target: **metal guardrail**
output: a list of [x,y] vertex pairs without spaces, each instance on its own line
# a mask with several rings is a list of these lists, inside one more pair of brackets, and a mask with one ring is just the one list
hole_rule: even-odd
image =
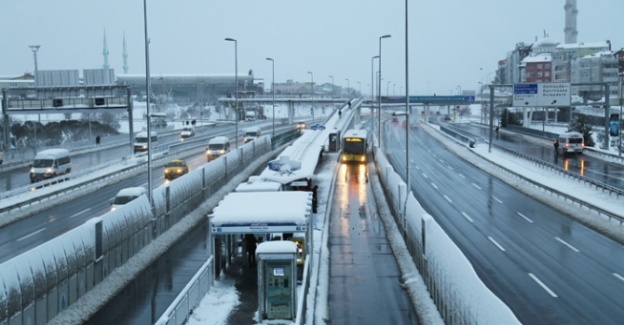
[[[561,175],[576,179],[586,184],[602,190],[602,192],[609,192],[610,195],[615,194],[617,199],[624,194],[623,190],[614,187],[595,180],[590,179],[586,177],[574,174],[550,163],[524,155],[513,150],[497,144],[491,144],[496,148],[511,154],[515,156],[532,162],[543,168],[547,168],[560,174]],[[549,190],[549,191],[570,201],[589,208],[610,219],[618,220],[620,224],[624,224],[624,217],[612,213],[588,202],[576,198],[561,192],[523,176],[505,167],[494,164],[499,168],[504,171],[535,186]],[[441,127],[439,128],[448,134],[465,142],[466,137],[447,128]]]

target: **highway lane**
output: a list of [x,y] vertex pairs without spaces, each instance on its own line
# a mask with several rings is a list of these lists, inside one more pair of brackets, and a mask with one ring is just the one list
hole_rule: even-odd
[[[147,186],[147,167],[144,172],[139,175],[133,176],[110,185],[105,186],[94,193],[87,194],[78,199],[64,203],[0,228],[0,263],[8,260],[72,229],[95,217],[101,216],[110,211],[111,204],[117,192],[123,188],[137,186]],[[189,155],[182,153],[171,158],[183,158],[189,166],[189,172],[208,162],[203,148],[199,148],[194,154]],[[154,188],[166,183],[164,176],[164,166],[152,168],[152,179]],[[231,130],[231,125],[209,130],[210,137],[219,134],[228,134]],[[275,129],[280,133],[293,128],[292,126],[281,126]],[[165,138],[178,143],[180,137],[176,134]],[[95,152],[91,155],[103,155],[103,153]]]
[[418,320],[409,298],[400,283],[400,272],[387,240],[383,223],[377,212],[376,205],[368,179],[367,165],[348,165],[342,164],[336,177],[335,192],[331,209],[328,243],[330,251],[329,308],[329,324],[418,324]]
[[[577,154],[567,155],[555,155],[554,148],[551,143],[544,145],[541,140],[530,141],[526,140],[517,133],[501,131],[499,135],[493,137],[493,143],[506,147],[512,150],[555,165],[577,175],[581,175],[617,188],[624,190],[624,166],[585,154],[581,155]],[[470,123],[455,124],[455,126],[467,132],[489,139],[489,129],[477,126]]]
[[[524,324],[556,323],[588,323],[615,324],[624,319],[624,302],[622,298],[624,263],[624,247],[569,218],[551,207],[538,202],[460,159],[420,129],[411,136],[410,151],[413,162],[411,176],[412,190],[423,207],[435,218],[468,258],[485,284],[509,306]],[[390,158],[400,174],[405,174],[404,134],[393,128],[389,128],[391,139],[387,141]]]

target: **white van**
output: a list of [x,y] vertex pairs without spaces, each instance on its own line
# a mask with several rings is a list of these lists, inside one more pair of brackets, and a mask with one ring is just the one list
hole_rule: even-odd
[[206,149],[207,161],[209,162],[223,155],[224,155],[230,151],[230,145],[229,138],[222,136],[217,136],[209,141],[208,147]]
[[577,153],[582,154],[585,146],[584,143],[584,139],[583,135],[579,132],[571,131],[573,132],[568,132],[560,134],[558,139],[559,145],[558,151],[564,155],[570,153]]
[[[148,137],[147,132],[143,131],[144,132],[140,132],[135,135],[134,146],[134,153],[141,152],[146,152],[148,149]],[[157,133],[153,131],[151,131],[151,142],[152,146],[156,146],[158,140]]]
[[195,135],[195,132],[194,127],[190,126],[186,126],[185,128],[184,126],[181,132],[181,141],[183,141]]
[[44,150],[37,153],[30,168],[30,176],[31,184],[44,179],[56,177],[60,175],[70,173],[71,171],[71,160],[69,151],[66,149],[47,149],[49,150]]
[[253,127],[245,129],[244,136],[244,143],[247,143],[256,139],[260,137],[261,133],[261,129],[258,127]]
[[116,195],[113,201],[111,210],[113,211],[121,206],[126,204],[131,201],[147,193],[147,190],[143,187],[128,187],[130,188],[125,188],[119,191]]

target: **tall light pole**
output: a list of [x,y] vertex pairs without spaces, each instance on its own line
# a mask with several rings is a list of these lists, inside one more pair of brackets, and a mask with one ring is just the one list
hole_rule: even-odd
[[314,106],[314,84],[313,73],[309,71],[307,73],[311,75],[311,87],[312,105],[312,111],[311,109],[312,117],[312,123],[316,122],[315,121]]
[[458,89],[458,95],[461,96],[462,94],[462,88],[459,84],[458,86],[456,86],[457,91]]
[[237,40],[232,38],[225,38],[225,42],[226,41],[234,42],[235,48],[235,88],[234,92],[235,100],[235,137],[236,147],[238,150],[238,136],[239,138],[238,131],[239,108],[238,105],[238,85],[237,52]]
[[153,207],[152,182],[152,170],[151,166],[152,160],[152,154],[153,146],[152,148],[151,126],[150,97],[151,85],[150,81],[149,46],[150,41],[148,36],[147,19],[147,6],[146,4],[147,0],[143,0],[144,14],[144,35],[145,47],[146,81],[146,93],[147,99],[146,103],[147,123],[147,138],[148,148],[147,152],[148,164],[148,199]]
[[348,78],[345,78],[345,79],[347,82],[347,86],[346,90],[347,94],[347,97],[351,97],[349,95],[350,91],[349,90],[350,86],[350,82]]
[[273,114],[272,133],[272,140],[275,136],[275,85],[274,80],[275,82],[274,73],[275,69],[274,68],[274,59],[270,58],[267,58],[265,59],[272,62],[272,98],[273,104],[272,102],[273,107],[273,111],[272,116]]
[[[38,70],[37,57],[37,51],[39,50],[40,46],[41,45],[29,45],[29,46],[33,53],[34,59],[35,68],[34,75],[35,87],[39,86]],[[35,123],[34,127],[35,149],[36,151],[37,145],[37,126]],[[40,114],[38,114],[38,120],[40,124]]]
[[38,86],[39,82],[38,81],[38,75],[37,77],[38,72],[37,55],[37,51],[39,50],[40,46],[41,45],[29,45],[29,46],[33,53],[34,57],[35,71],[34,70],[35,77],[34,75],[35,82],[35,86]]
[[382,73],[381,75],[382,67],[382,53],[381,49],[382,39],[386,38],[390,38],[391,37],[390,33],[385,35],[379,37],[379,74],[378,79],[379,77],[378,88],[378,146],[381,147],[381,83]]
[[379,58],[379,54],[371,58],[371,132],[374,133],[374,79],[374,60]]
[[[374,60],[379,58],[379,55],[378,55],[371,57],[371,104],[375,103],[374,102]],[[370,105],[373,106],[375,105]]]
[[[405,103],[406,103],[405,111],[407,124],[405,129],[406,151],[406,181],[407,195],[411,192],[410,181],[410,170],[409,147],[409,122],[410,118],[409,111],[409,70],[408,39],[408,0],[405,0],[405,77],[406,91],[405,95],[406,99]],[[404,216],[407,216],[406,209],[407,211],[407,196],[406,197],[404,211]]]
[[396,83],[393,83],[393,91],[392,95],[395,96],[395,91]]
[[480,91],[480,95],[481,107],[480,121],[483,125],[484,121],[485,111],[483,103],[483,84],[482,82],[478,82]]
[[331,96],[333,99],[334,95],[334,77],[332,75],[328,76],[332,79],[332,85]]
[[389,85],[391,82],[392,81],[387,81],[386,94],[386,96],[389,96]]
[[359,91],[358,89],[358,91],[361,97],[361,84],[358,80],[357,82]]

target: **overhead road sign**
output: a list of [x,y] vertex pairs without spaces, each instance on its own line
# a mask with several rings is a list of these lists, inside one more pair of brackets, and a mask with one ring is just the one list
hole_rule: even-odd
[[[475,96],[437,96],[409,96],[409,102],[412,103],[443,104],[466,104],[475,102]],[[382,103],[405,103],[405,96],[393,96],[387,97],[381,96]]]
[[570,97],[571,99],[570,83],[521,83],[513,85],[513,107],[536,107],[540,106],[555,107],[566,107],[571,105]]

